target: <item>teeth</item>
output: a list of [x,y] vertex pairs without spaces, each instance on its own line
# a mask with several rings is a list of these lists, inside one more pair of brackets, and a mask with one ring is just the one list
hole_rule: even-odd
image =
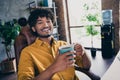
[[44,29],[41,31],[47,32],[50,30],[48,29]]

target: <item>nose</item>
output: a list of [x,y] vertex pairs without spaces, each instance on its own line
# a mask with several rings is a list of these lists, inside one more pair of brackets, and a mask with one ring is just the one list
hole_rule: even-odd
[[44,24],[45,27],[48,27],[48,23],[46,21]]

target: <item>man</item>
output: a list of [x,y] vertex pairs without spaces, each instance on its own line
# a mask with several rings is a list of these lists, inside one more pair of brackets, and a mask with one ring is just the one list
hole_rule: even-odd
[[[81,67],[85,69],[89,69],[91,65],[90,61],[86,54],[84,49],[83,48],[80,44],[75,44],[75,46],[74,48],[76,52],[72,51],[67,52],[63,54],[59,54],[59,47],[65,45],[69,44],[68,43],[64,41],[57,41],[53,38],[52,33],[53,31],[54,15],[51,10],[47,9],[39,8],[41,9],[37,9],[32,12],[31,13],[29,17],[28,22],[34,33],[35,35],[36,33],[37,37],[34,43],[28,46],[22,50],[19,64],[18,69],[18,80],[79,80],[75,74],[74,63]],[[74,56],[70,56],[68,55],[74,54],[76,55],[75,60],[71,60],[71,58],[74,58]]]
[[[14,44],[15,53],[16,61],[16,66],[18,70],[18,67],[19,57],[22,49],[28,45],[34,42],[34,41],[36,37],[37,36],[34,36],[31,32],[31,30],[29,26],[28,25],[27,19],[23,17],[22,17],[18,19],[18,24],[20,25],[21,29],[19,34],[16,38]],[[19,46],[18,47],[18,45],[19,45]]]
[[36,36],[32,34],[30,27],[29,27],[27,19],[24,17],[22,17],[18,19],[18,23],[21,27],[20,35],[24,35],[26,37],[27,43],[28,45],[32,43],[33,41],[34,43],[34,39],[35,41]]

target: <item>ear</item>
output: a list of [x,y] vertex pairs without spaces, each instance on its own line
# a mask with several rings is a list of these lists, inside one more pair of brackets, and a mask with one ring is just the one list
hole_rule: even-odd
[[32,27],[32,31],[35,32],[36,31],[34,27]]

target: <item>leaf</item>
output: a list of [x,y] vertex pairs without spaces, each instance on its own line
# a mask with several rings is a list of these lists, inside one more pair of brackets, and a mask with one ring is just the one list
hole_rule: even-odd
[[97,21],[97,17],[95,15],[89,14],[87,14],[89,15],[85,17],[89,20],[87,21]]
[[86,28],[87,31],[86,31],[88,35],[90,35],[94,36],[98,34],[98,32],[99,31],[95,30],[95,26],[91,25],[87,25]]
[[0,32],[0,37],[3,38],[2,44],[3,43],[5,45],[6,53],[9,60],[11,57],[10,50],[12,49],[10,48],[12,44],[12,42],[18,35],[20,30],[20,26],[16,24],[12,24],[9,22],[7,22],[4,26],[0,28],[1,29]]

